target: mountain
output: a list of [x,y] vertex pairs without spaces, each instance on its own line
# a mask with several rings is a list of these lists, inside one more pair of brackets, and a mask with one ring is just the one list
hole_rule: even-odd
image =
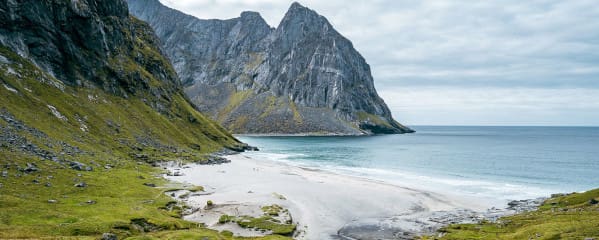
[[163,161],[219,161],[218,157],[212,154],[217,151],[240,151],[247,147],[217,124],[197,111],[184,94],[180,81],[169,61],[164,56],[157,37],[147,24],[130,16],[125,0],[75,0],[69,1],[3,0],[0,6],[0,239],[29,238],[61,238],[67,236],[98,238],[104,233],[111,232],[121,237],[132,236],[148,231],[192,228],[198,225],[179,219],[182,208],[155,186],[166,183],[159,168],[152,167]]
[[240,17],[227,20],[201,20],[164,6],[157,0],[128,0],[131,14],[147,22],[154,28],[183,83],[186,93],[201,111],[208,113],[216,120],[235,133],[272,133],[295,134],[301,133],[336,134],[407,133],[413,130],[403,126],[393,119],[387,106],[376,92],[369,66],[364,59],[354,48],[351,42],[336,31],[326,18],[297,3],[293,3],[277,28],[271,28],[257,12],[243,12]]

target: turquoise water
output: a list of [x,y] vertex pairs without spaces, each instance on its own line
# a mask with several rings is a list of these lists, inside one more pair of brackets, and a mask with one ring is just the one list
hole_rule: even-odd
[[559,192],[581,191],[599,187],[599,128],[591,127],[459,127],[421,126],[415,127],[416,134],[348,137],[239,137],[243,141],[258,147],[262,150],[248,154],[259,159],[271,160],[303,167],[320,169],[408,186],[418,186],[426,189],[441,190],[504,200],[532,198]]

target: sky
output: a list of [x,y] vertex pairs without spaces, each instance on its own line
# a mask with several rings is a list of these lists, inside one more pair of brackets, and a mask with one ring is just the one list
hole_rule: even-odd
[[[452,0],[379,0],[361,1],[339,0],[301,0],[301,4],[314,10],[326,17],[339,32],[350,40],[370,65],[378,93],[385,100],[397,121],[407,125],[544,125],[599,126],[599,6],[596,0],[502,0],[474,1]],[[163,4],[203,19],[225,19],[237,17],[243,11],[258,11],[272,27],[276,27],[293,1],[277,0],[160,0]]]

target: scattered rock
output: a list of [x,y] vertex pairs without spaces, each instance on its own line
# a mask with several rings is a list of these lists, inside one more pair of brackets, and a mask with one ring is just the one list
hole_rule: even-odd
[[79,171],[93,171],[93,168],[90,166],[86,166],[85,164],[75,161],[70,161],[69,164],[70,168]]
[[118,240],[118,238],[116,234],[110,233],[103,233],[102,236],[101,240]]
[[218,165],[232,162],[228,159],[220,156],[214,155],[210,155],[207,160],[202,161],[198,162],[201,165]]
[[22,170],[22,171],[26,173],[30,173],[39,171],[39,169],[36,164],[32,163],[27,163],[26,166],[26,168]]
[[83,188],[87,187],[87,184],[84,182],[80,182],[74,185],[76,187]]

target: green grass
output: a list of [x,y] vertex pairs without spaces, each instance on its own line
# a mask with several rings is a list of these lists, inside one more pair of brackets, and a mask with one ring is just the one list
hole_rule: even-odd
[[250,228],[259,230],[263,230],[272,231],[273,234],[280,235],[288,236],[293,234],[296,229],[296,225],[291,223],[291,221],[284,223],[280,222],[280,220],[273,218],[278,216],[283,212],[287,213],[289,211],[278,205],[274,204],[274,205],[265,206],[261,208],[264,214],[265,215],[258,217],[244,216],[234,217],[236,216],[222,215],[219,219],[219,223],[223,224],[230,222],[236,223],[240,226],[244,228]]
[[599,204],[591,204],[589,200],[594,199],[599,200],[599,189],[597,189],[581,193],[575,193],[546,200],[542,206],[536,211],[521,213],[516,215],[504,217],[496,222],[486,222],[475,224],[461,224],[451,225],[442,229],[443,237],[426,237],[423,239],[579,239],[592,238],[599,239]]
[[388,122],[384,120],[380,117],[366,112],[360,111],[361,112],[357,112],[358,120],[361,122],[365,121],[369,121],[377,125],[384,126],[389,128],[393,128]]
[[[10,130],[40,148],[52,152],[65,161],[77,161],[93,167],[95,171],[78,171],[70,169],[67,165],[44,159],[29,152],[20,150],[19,146],[4,144],[0,146],[0,171],[8,171],[9,177],[0,177],[0,239],[13,238],[57,238],[70,237],[96,239],[103,233],[110,232],[118,234],[120,238],[129,237],[155,238],[168,237],[175,239],[187,236],[206,236],[210,239],[233,239],[224,234],[202,228],[196,223],[185,221],[180,218],[181,207],[167,207],[174,201],[162,191],[172,185],[159,176],[162,172],[150,164],[157,161],[201,161],[209,154],[224,147],[237,145],[238,141],[217,124],[197,112],[179,92],[169,98],[166,112],[159,112],[144,101],[151,96],[142,93],[126,98],[104,92],[100,89],[62,86],[60,82],[6,48],[0,47],[0,54],[8,59],[10,64],[0,64],[0,111],[9,113],[29,128],[44,133],[41,137],[23,129]],[[24,168],[27,163],[35,163],[41,171],[28,174],[19,171],[18,167]],[[60,154],[64,144],[83,150],[77,154]],[[53,115],[48,105],[55,107],[68,120],[62,120]],[[88,187],[80,188],[73,186],[79,182],[86,182]],[[0,126],[5,128],[11,124],[0,119]],[[189,191],[203,191],[201,187],[189,187]],[[141,159],[134,158],[137,153],[148,157]],[[160,81],[151,81],[151,85],[159,87]],[[3,85],[16,89],[16,93],[6,89]],[[156,188],[143,185],[146,183],[156,184]],[[138,68],[133,63],[126,68]],[[16,74],[9,73],[9,69],[14,70]],[[53,204],[47,200],[57,200]],[[281,239],[277,236],[268,239]]]
[[166,239],[176,240],[193,239],[222,240],[252,239],[269,240],[287,240],[291,238],[279,235],[272,235],[263,237],[255,238],[251,238],[233,237],[230,232],[224,231],[219,233],[215,231],[194,229],[192,230],[165,231],[154,233],[147,234],[139,236],[127,238],[127,240],[143,240]]
[[219,219],[219,223],[235,222],[240,226],[244,228],[251,228],[259,230],[265,230],[272,231],[273,234],[282,235],[290,235],[296,230],[296,225],[292,224],[282,223],[270,216],[253,217],[247,216],[233,217],[235,216],[222,215]]

